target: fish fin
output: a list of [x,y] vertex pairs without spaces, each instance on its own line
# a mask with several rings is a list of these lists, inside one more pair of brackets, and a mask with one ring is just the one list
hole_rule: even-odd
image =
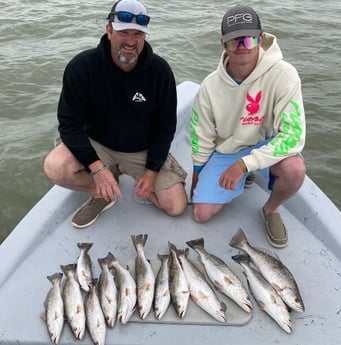
[[236,262],[240,264],[249,264],[250,262],[250,257],[248,255],[244,254],[238,254],[231,257],[235,262]]
[[266,306],[264,302],[262,301],[257,301],[260,308],[260,309],[264,311]]
[[169,254],[157,254],[157,257],[162,261],[169,259]]
[[232,238],[230,242],[230,246],[231,246],[238,249],[243,249],[248,243],[247,238],[244,232],[240,227],[239,229],[236,233]]
[[207,295],[202,291],[200,289],[198,292],[200,300],[201,299],[207,299]]
[[230,278],[226,275],[224,275],[224,282],[228,284],[229,285],[233,283]]
[[187,241],[186,244],[193,249],[196,250],[196,248],[204,248],[204,238],[197,238],[199,239],[190,240],[192,241]]
[[81,313],[83,310],[83,309],[82,305],[78,304],[77,303],[76,312],[77,314]]
[[133,242],[135,248],[137,251],[137,246],[140,245],[144,246],[147,240],[148,236],[148,234],[140,234],[136,235],[131,235],[131,238]]
[[223,290],[222,289],[222,285],[217,281],[212,282],[214,283],[215,288],[219,291]]
[[277,293],[281,292],[283,290],[280,288],[281,287],[276,284],[275,283],[271,284],[271,285]]
[[82,243],[78,242],[77,245],[80,250],[84,249],[86,251],[84,252],[88,252],[93,245],[93,243]]
[[226,312],[227,308],[226,304],[224,302],[220,301],[221,310],[225,312]]

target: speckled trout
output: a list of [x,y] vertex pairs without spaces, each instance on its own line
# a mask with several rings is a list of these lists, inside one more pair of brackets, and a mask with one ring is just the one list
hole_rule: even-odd
[[126,268],[122,267],[113,254],[109,253],[113,259],[110,262],[109,267],[115,269],[115,276],[117,280],[119,294],[118,301],[118,311],[117,318],[120,323],[125,324],[128,322],[135,310],[136,302],[137,298],[136,291],[136,283],[134,279],[129,271],[128,267]]
[[114,280],[114,276],[109,266],[112,260],[112,256],[110,253],[104,258],[99,258],[98,261],[101,271],[98,282],[98,291],[100,303],[102,308],[106,323],[109,328],[113,328],[115,324],[117,314],[118,294],[117,288]]
[[187,310],[189,299],[190,294],[188,284],[183,270],[180,264],[179,260],[177,256],[177,250],[176,246],[172,243],[168,241],[170,253],[169,272],[169,283],[171,299],[173,305],[179,317],[182,318],[185,316]]
[[92,266],[91,259],[88,253],[93,244],[94,243],[77,243],[77,245],[80,250],[80,254],[77,260],[77,270],[76,272],[78,281],[81,287],[84,291],[88,292],[91,284],[92,284]]
[[231,257],[243,267],[246,276],[252,293],[256,300],[260,308],[276,321],[281,328],[288,333],[292,333],[292,324],[288,310],[286,305],[281,298],[273,288],[263,277],[259,272],[249,265],[250,261],[249,256],[245,255],[238,255]]
[[81,292],[80,286],[76,278],[76,264],[70,264],[68,265],[61,265],[61,268],[65,275],[66,279],[63,288],[62,295],[64,304],[65,316],[70,328],[76,339],[82,339],[85,331],[85,313],[83,299]]
[[139,315],[141,319],[145,319],[148,315],[152,307],[154,297],[155,281],[155,277],[150,262],[146,259],[144,251],[144,247],[147,240],[148,236],[147,234],[140,234],[138,235],[131,235],[132,240],[137,254],[135,261],[135,274],[137,289],[137,302]]
[[296,282],[293,276],[287,267],[276,257],[253,247],[249,244],[246,236],[242,229],[239,229],[237,233],[233,237],[230,243],[232,247],[242,250],[249,255],[252,262],[258,269],[262,275],[271,285],[276,291],[287,305],[293,310],[301,312],[305,310],[304,304],[302,299]]
[[222,322],[226,322],[226,316],[224,311],[227,307],[222,303],[220,302],[216,294],[206,280],[204,276],[194,264],[187,258],[189,248],[184,249],[186,250],[178,250],[177,254],[188,283],[191,298],[197,305],[209,314],[218,321]]
[[170,295],[169,282],[169,255],[163,255],[157,254],[158,258],[161,260],[161,264],[159,270],[157,274],[155,285],[154,306],[155,317],[160,320],[166,312],[170,304],[170,299],[171,299]]
[[63,274],[59,272],[47,277],[50,282],[51,282],[52,286],[47,295],[44,302],[45,310],[45,319],[47,327],[48,332],[51,340],[53,344],[58,344],[63,329],[64,323],[64,304],[62,299],[61,290],[61,283]]
[[201,238],[185,242],[186,244],[197,252],[204,267],[206,273],[210,280],[217,290],[230,298],[248,313],[251,313],[253,306],[248,292],[241,281],[224,261],[218,257],[206,251],[204,247],[204,239]]
[[86,317],[86,322],[89,332],[94,344],[99,345],[105,345],[106,329],[106,325],[105,320],[97,293],[97,279],[94,279],[89,286],[89,291],[85,297],[84,302]]

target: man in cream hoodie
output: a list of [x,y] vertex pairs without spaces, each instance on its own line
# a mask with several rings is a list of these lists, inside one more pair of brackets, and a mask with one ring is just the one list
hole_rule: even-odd
[[248,6],[238,5],[228,10],[223,17],[221,28],[222,32],[221,42],[224,50],[217,69],[205,78],[195,99],[191,124],[192,157],[194,166],[192,185],[193,217],[198,222],[206,222],[225,207],[224,206],[242,193],[246,177],[253,171],[264,169],[268,170],[270,196],[261,209],[261,214],[264,218],[267,238],[272,245],[279,248],[285,247],[288,242],[288,235],[279,212],[279,206],[298,191],[304,181],[305,171],[305,164],[300,154],[305,144],[305,116],[303,104],[300,78],[295,68],[284,60],[275,36],[262,32],[260,20],[254,9]]

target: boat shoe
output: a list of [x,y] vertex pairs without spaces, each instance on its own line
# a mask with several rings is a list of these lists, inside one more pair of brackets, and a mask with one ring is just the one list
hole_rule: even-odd
[[255,177],[256,177],[254,173],[252,171],[246,178],[244,185],[244,188],[252,188],[254,184]]
[[[95,198],[93,197],[85,203],[82,207],[78,209],[73,217],[72,221],[72,225],[78,228],[84,228],[89,226],[93,224],[97,219],[101,213],[109,209],[115,205],[116,199],[112,201],[107,201],[102,198]],[[117,165],[109,166],[109,168],[113,174],[118,184],[119,182],[119,177],[121,173]]]
[[288,236],[287,231],[281,217],[279,213],[270,213],[266,215],[262,207],[261,212],[261,214],[264,220],[266,229],[266,235],[268,240],[273,247],[279,248],[283,248],[287,246],[288,242]]
[[80,209],[78,209],[73,217],[72,222],[72,226],[79,228],[84,228],[89,226],[93,224],[97,219],[102,212],[109,209],[115,205],[116,199],[112,201],[107,201],[102,198],[95,198],[93,197],[85,203]]

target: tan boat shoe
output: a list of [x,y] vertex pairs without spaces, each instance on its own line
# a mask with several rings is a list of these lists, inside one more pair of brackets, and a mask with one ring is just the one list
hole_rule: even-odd
[[83,228],[87,227],[91,225],[96,221],[100,214],[114,206],[116,202],[116,198],[114,201],[106,201],[105,199],[93,197],[85,203],[80,209],[78,209],[73,217],[72,221],[72,225],[77,228]]
[[273,213],[265,214],[265,213],[262,207],[261,212],[261,214],[264,220],[266,229],[266,235],[268,240],[273,247],[279,248],[283,248],[287,246],[288,244],[288,236],[287,231],[280,215],[280,213]]

